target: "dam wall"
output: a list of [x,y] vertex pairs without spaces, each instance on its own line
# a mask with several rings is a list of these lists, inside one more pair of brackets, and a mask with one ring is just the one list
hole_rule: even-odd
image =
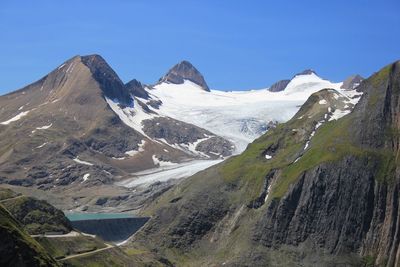
[[101,238],[105,241],[116,243],[123,241],[127,239],[142,227],[149,219],[148,217],[132,217],[130,218],[114,218],[92,219],[77,220],[71,221],[73,228],[74,228],[84,233],[95,235]]

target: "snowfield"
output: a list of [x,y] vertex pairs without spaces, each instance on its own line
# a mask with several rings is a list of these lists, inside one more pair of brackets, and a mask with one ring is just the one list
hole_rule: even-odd
[[273,121],[284,122],[290,119],[298,110],[311,94],[325,88],[330,88],[342,91],[340,87],[343,83],[332,83],[319,77],[313,73],[308,75],[299,75],[293,78],[284,91],[280,92],[271,92],[266,89],[243,91],[235,91],[229,92],[214,90],[210,92],[204,91],[200,86],[187,80],[182,84],[172,84],[164,83],[156,85],[153,89],[147,90],[152,97],[163,102],[159,110],[153,110],[160,115],[168,116],[200,127],[226,138],[234,143],[237,149],[236,153],[242,152],[248,144],[265,132],[269,122]]
[[[161,83],[151,88],[145,88],[153,100],[161,100],[162,104],[157,110],[149,106],[157,115],[145,113],[141,107],[135,103],[134,107],[120,108],[116,102],[106,99],[109,105],[125,123],[143,134],[141,122],[146,119],[162,116],[169,117],[204,128],[217,135],[224,137],[232,142],[236,147],[235,153],[241,153],[247,146],[251,142],[265,132],[270,122],[285,122],[292,118],[309,96],[314,93],[326,88],[336,89],[341,95],[347,96],[349,104],[354,104],[361,95],[355,91],[351,91],[340,89],[342,83],[332,83],[313,74],[298,75],[293,78],[284,91],[278,92],[271,92],[267,89],[244,91],[233,91],[229,92],[214,90],[208,92],[202,89],[199,85],[187,80],[182,84]],[[223,160],[198,160],[177,164],[171,164],[167,162],[162,162],[153,155],[153,161],[157,168],[132,174],[134,176],[118,184],[127,187],[133,187],[141,185],[149,185],[158,181],[166,181],[170,179],[177,179],[186,178]],[[338,114],[332,114],[333,119],[346,115],[349,111],[344,112],[337,111]],[[194,150],[195,144],[191,144],[186,149],[190,151]],[[325,105],[326,101],[321,100],[318,104]],[[267,160],[271,159],[271,155],[264,155]],[[148,100],[139,98],[144,104]],[[154,141],[167,142],[164,140],[158,139]],[[307,149],[309,141],[303,148]],[[171,146],[176,146],[166,143]]]

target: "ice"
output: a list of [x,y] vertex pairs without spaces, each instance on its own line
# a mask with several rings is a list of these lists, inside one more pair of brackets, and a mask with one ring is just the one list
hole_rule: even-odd
[[236,145],[237,153],[242,152],[248,144],[265,132],[267,124],[271,121],[285,122],[291,118],[298,110],[311,94],[325,88],[332,88],[340,90],[340,83],[334,83],[324,80],[313,74],[296,76],[289,84],[286,90],[279,92],[271,92],[267,89],[263,89],[246,91],[235,91],[231,92],[212,90],[209,92],[205,91],[199,86],[189,81],[185,80],[183,84],[174,84],[162,83],[155,86],[154,89],[148,89],[149,94],[154,98],[162,100],[163,103],[157,111],[159,115],[168,116],[200,127],[208,130],[231,141]]
[[134,187],[140,185],[149,185],[157,181],[164,182],[171,179],[179,179],[188,177],[198,172],[218,163],[222,162],[222,160],[197,160],[171,166],[169,166],[162,168],[157,168],[136,173],[132,174],[136,176],[118,184],[126,187]]
[[73,160],[78,163],[81,164],[91,166],[93,166],[93,164],[89,162],[81,160],[77,157],[78,158],[74,158]]

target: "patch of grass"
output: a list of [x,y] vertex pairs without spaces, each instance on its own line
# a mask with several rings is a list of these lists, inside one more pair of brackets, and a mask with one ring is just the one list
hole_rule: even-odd
[[62,258],[70,255],[82,253],[106,247],[106,245],[102,241],[92,237],[88,236],[80,235],[82,236],[68,237],[37,237],[35,238],[53,257],[58,258]]
[[124,251],[126,254],[130,256],[135,255],[146,253],[146,251],[144,250],[133,248],[128,248],[124,249]]
[[372,255],[367,255],[362,258],[362,263],[364,267],[373,267],[375,266],[376,256]]
[[20,194],[15,192],[10,189],[6,188],[0,188],[0,200],[3,200],[13,198],[19,196]]

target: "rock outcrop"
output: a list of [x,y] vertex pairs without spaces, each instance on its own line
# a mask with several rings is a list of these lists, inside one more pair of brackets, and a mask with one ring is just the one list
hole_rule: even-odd
[[125,84],[126,90],[128,90],[131,95],[144,99],[148,99],[149,97],[149,95],[140,81],[134,79],[129,82]]
[[343,83],[341,87],[343,89],[347,89],[352,90],[356,88],[356,87],[360,85],[360,84],[364,78],[357,74],[349,77],[343,81]]
[[167,74],[160,78],[159,83],[165,82],[170,83],[176,84],[180,84],[184,83],[184,80],[188,80],[202,87],[203,90],[208,91],[209,91],[209,88],[203,76],[190,62],[186,61],[182,61],[171,68],[167,73]]
[[286,86],[290,83],[291,80],[280,80],[269,87],[269,91],[274,92],[279,92],[285,90]]

